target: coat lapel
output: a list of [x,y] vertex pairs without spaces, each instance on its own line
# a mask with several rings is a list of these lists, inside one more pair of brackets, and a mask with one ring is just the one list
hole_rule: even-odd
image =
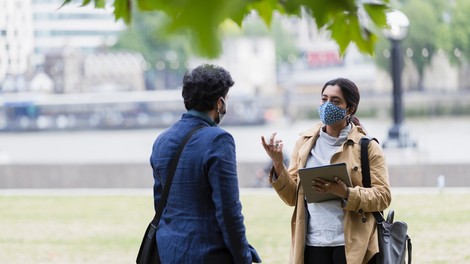
[[303,142],[300,147],[298,151],[300,168],[305,168],[310,152],[313,147],[314,142],[315,142],[319,135],[319,132],[322,126],[320,123],[312,128],[300,134],[302,135],[299,136],[303,137]]

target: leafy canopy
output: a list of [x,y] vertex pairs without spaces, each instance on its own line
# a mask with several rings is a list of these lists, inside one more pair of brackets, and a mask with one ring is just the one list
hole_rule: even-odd
[[[402,0],[395,1],[393,7],[402,10],[410,20],[409,32],[402,44],[403,51],[412,60],[418,71],[420,78],[423,78],[424,70],[431,64],[432,56],[441,49],[447,51],[450,55],[451,61],[456,59],[453,54],[456,47],[464,56],[466,51],[470,58],[470,27],[468,27],[470,20],[468,14],[470,10],[470,2],[467,0],[458,0],[454,1],[442,0]],[[390,41],[384,37],[376,44],[376,60],[377,64],[385,69],[389,70],[390,58],[379,55],[383,51],[390,47]]]
[[[468,15],[470,11],[470,2],[466,0],[456,0],[452,8],[450,27],[453,30],[448,30],[450,37],[451,44],[448,46],[447,50],[451,53],[458,57],[454,59],[459,63],[464,62],[470,62],[470,27],[468,26],[470,22],[470,18]],[[457,51],[463,54],[463,58],[454,53]]]
[[[229,19],[241,26],[244,18],[252,12],[257,12],[267,25],[271,25],[274,11],[287,15],[301,16],[305,12],[314,19],[318,28],[325,28],[331,31],[331,36],[339,46],[342,55],[350,43],[355,43],[359,50],[368,54],[374,54],[374,46],[380,29],[386,28],[386,19],[385,14],[388,9],[389,0],[224,0],[113,0],[114,14],[116,20],[122,20],[129,25],[132,20],[132,10],[136,8],[141,11],[162,11],[172,20],[166,26],[167,33],[174,33],[181,30],[190,32],[195,41],[195,48],[201,56],[215,57],[221,52],[221,34],[219,28],[224,21]],[[107,0],[81,0],[83,6],[93,4],[97,8],[104,8]],[[72,2],[74,0],[64,0],[64,5]]]

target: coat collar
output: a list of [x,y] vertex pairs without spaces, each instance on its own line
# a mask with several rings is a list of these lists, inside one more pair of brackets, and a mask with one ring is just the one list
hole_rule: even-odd
[[191,109],[193,110],[188,110],[186,114],[189,115],[200,118],[201,119],[208,123],[211,126],[217,126],[217,125],[210,117],[207,113],[195,110]]
[[[359,143],[360,139],[364,136],[366,135],[366,133],[362,127],[352,124],[351,132],[349,134],[346,142],[352,142],[353,145]],[[305,138],[307,141],[310,138],[316,139],[319,136],[320,130],[323,126],[323,124],[321,123],[317,123],[311,128],[301,133],[300,136],[301,137]]]
[[[320,133],[320,129],[323,127],[323,123],[318,123],[311,128],[301,133],[300,136],[303,143],[301,145],[298,152],[300,160],[300,165],[304,168],[309,154]],[[362,127],[352,124],[351,132],[349,134],[346,141],[343,145],[351,145],[358,144],[361,138],[366,135],[366,134]]]

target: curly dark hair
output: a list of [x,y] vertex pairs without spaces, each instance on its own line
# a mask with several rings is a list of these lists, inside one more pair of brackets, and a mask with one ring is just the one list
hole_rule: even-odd
[[230,87],[232,87],[234,83],[229,72],[222,67],[209,64],[203,64],[188,72],[184,75],[182,84],[183,88],[182,91],[182,96],[184,100],[185,108],[189,110],[193,109],[199,111],[208,111],[215,108],[214,107],[219,97],[226,97]]

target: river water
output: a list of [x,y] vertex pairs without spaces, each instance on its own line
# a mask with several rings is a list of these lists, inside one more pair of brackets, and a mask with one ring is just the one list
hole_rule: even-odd
[[[63,132],[36,132],[14,133],[0,133],[0,164],[12,163],[16,164],[27,163],[117,163],[121,162],[142,163],[147,163],[150,155],[152,143],[162,129],[145,129],[143,130],[85,131]],[[470,163],[470,155],[467,151],[470,147],[470,117],[442,117],[440,118],[418,119],[407,119],[405,125],[411,139],[416,142],[417,147],[404,149],[384,148],[388,163]],[[260,126],[244,127],[223,127],[234,136],[237,148],[237,158],[239,162],[261,162],[268,159],[260,143],[260,136],[268,137],[274,132],[278,132],[278,138],[282,138],[287,152],[290,151],[300,133],[314,124],[317,120],[289,123],[281,121]],[[370,135],[377,138],[384,143],[387,139],[388,130],[391,126],[391,120],[369,119],[360,120]]]

